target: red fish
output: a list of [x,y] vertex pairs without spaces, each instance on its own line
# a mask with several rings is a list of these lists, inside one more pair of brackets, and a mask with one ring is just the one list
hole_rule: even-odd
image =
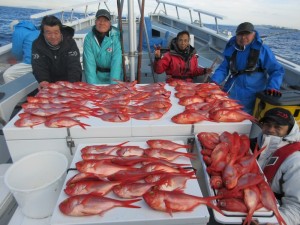
[[65,193],[70,196],[85,194],[91,194],[99,196],[103,196],[107,194],[108,192],[112,190],[113,187],[120,184],[122,182],[118,181],[106,181],[96,180],[98,181],[92,180],[88,180],[90,181],[85,180],[83,181],[79,181],[75,183],[69,184],[64,190]]
[[252,217],[260,201],[259,196],[260,198],[260,192],[257,186],[250,186],[252,187],[245,188],[244,191],[244,199],[245,205],[246,205],[248,209],[248,213],[246,218],[243,223],[243,225],[248,224],[246,225],[250,225],[251,223]]
[[248,211],[248,210],[243,200],[241,199],[236,198],[232,197],[233,198],[228,198],[220,199],[218,202],[218,207],[223,210],[236,212],[240,212],[247,213]]
[[149,189],[155,186],[155,185],[153,182],[152,184],[148,183],[126,183],[128,184],[124,184],[118,185],[113,188],[113,192],[119,197],[124,198],[134,198],[143,196]]
[[31,127],[44,123],[46,121],[46,117],[37,116],[31,115],[28,116],[23,118],[18,119],[14,124],[15,126],[20,127],[29,127],[33,128]]
[[205,148],[210,149],[214,149],[219,142],[220,142],[219,135],[218,133],[212,132],[200,132],[197,136],[198,139],[201,144]]
[[276,217],[279,224],[282,225],[287,225],[287,224],[284,220],[280,214],[280,213],[278,210],[275,197],[273,192],[271,188],[267,182],[263,181],[258,186],[260,190],[261,194],[261,201],[264,207],[268,209],[273,211]]
[[195,103],[199,103],[199,102],[201,103],[205,101],[202,97],[194,95],[195,96],[187,96],[180,98],[178,104],[184,106],[185,106]]
[[165,174],[160,180],[156,182],[157,189],[167,191],[175,191],[173,190],[179,191],[183,191],[183,190],[186,186],[186,182],[190,179],[196,179],[194,171],[190,173],[186,174]]
[[121,148],[121,146],[129,142],[130,141],[126,141],[126,142],[121,143],[117,145],[109,145],[105,144],[99,145],[93,145],[87,146],[81,149],[81,153],[84,154],[98,154],[103,153],[110,154],[112,152],[117,150]]
[[257,119],[247,113],[240,110],[231,110],[224,108],[226,109],[223,109],[217,110],[212,113],[210,113],[210,119],[211,119],[217,122],[240,122],[248,119],[253,121],[256,122],[257,120]]
[[161,139],[153,139],[151,140],[147,140],[146,143],[152,148],[159,148],[171,150],[176,150],[180,148],[184,148],[186,149],[190,147],[189,145],[181,144],[179,144],[173,141]]
[[149,156],[151,157],[158,158],[170,161],[172,161],[179,157],[195,158],[195,154],[189,153],[180,152],[176,152],[173,150],[164,149],[160,148],[149,148],[145,150],[144,149],[144,153]]
[[64,112],[71,110],[67,108],[50,108],[46,109],[40,108],[28,108],[23,110],[25,111],[23,112],[29,113],[36,116],[43,116],[45,117],[52,116],[52,115]]
[[49,119],[45,122],[45,126],[53,128],[69,127],[78,126],[82,127],[84,130],[86,126],[91,126],[89,125],[76,120],[69,117],[54,117]]
[[119,156],[140,156],[144,155],[144,149],[140,147],[136,146],[123,146],[115,152]]
[[76,163],[76,167],[79,172],[90,173],[94,173],[102,176],[105,177],[109,176],[121,170],[133,170],[135,169],[127,166],[122,166],[115,164],[111,163],[110,161],[104,160],[88,160],[86,161],[80,161]]
[[132,118],[139,120],[153,120],[160,119],[163,115],[162,113],[153,111],[145,111],[147,112],[142,112],[131,115]]
[[131,204],[141,200],[142,199],[138,199],[122,201],[110,198],[105,197],[101,197],[88,194],[89,195],[80,195],[69,197],[59,204],[59,208],[62,213],[69,216],[83,216],[98,215],[102,215],[107,211],[113,208],[118,207],[136,208],[140,208],[140,206],[131,205]]
[[214,209],[222,214],[224,213],[216,207],[211,201],[219,197],[207,197],[205,198],[191,195],[179,192],[172,191],[172,192],[168,191],[154,190],[146,192],[143,196],[143,197],[146,203],[152,208],[156,210],[161,211],[168,212],[171,216],[173,212],[193,211],[194,209],[195,208],[201,204],[204,204]]
[[81,181],[98,180],[98,181],[101,180],[103,181],[102,177],[96,174],[90,173],[78,173],[72,177],[68,180],[66,184],[67,186],[74,183]]
[[130,120],[130,116],[129,115],[124,113],[109,112],[98,116],[99,117],[103,120],[105,121],[112,122],[125,122]]
[[206,116],[201,113],[190,110],[185,110],[185,111],[176,115],[175,115],[171,118],[172,122],[179,124],[192,124],[197,123],[203,121],[207,121],[209,120]]

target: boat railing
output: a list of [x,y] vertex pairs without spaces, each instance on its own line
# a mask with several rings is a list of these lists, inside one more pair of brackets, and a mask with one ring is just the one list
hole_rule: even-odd
[[[153,14],[155,14],[158,9],[159,5],[162,4],[164,9],[162,12],[166,15],[168,15],[166,5],[173,6],[175,7],[176,11],[177,19],[180,19],[179,10],[179,9],[188,10],[191,24],[198,24],[201,28],[203,25],[202,19],[201,15],[205,15],[214,18],[216,29],[217,33],[221,33],[219,32],[218,23],[218,19],[224,20],[223,19],[224,17],[218,14],[213,13],[199,9],[195,9],[191,7],[187,7],[187,6],[170,2],[166,1],[159,0],[155,0],[157,1],[157,5],[155,9]],[[196,20],[193,19],[193,13],[191,12],[196,12],[198,16],[198,19]]]
[[[34,14],[29,17],[32,19],[38,19],[48,15],[60,14],[60,20],[61,20],[63,24],[71,23],[75,23],[77,21],[79,24],[80,19],[73,14],[76,12],[82,12],[83,14],[83,19],[95,18],[94,17],[95,15],[88,12],[90,6],[95,6],[97,3],[97,6],[98,10],[103,3],[109,12],[110,10],[107,4],[108,0],[96,0],[98,1],[94,1],[83,3],[78,4],[57,9],[48,10],[40,13]],[[65,15],[66,11],[67,12],[71,14],[66,18]]]

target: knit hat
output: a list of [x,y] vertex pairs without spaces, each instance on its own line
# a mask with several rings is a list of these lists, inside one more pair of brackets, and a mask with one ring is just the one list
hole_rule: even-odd
[[264,117],[259,121],[261,122],[265,122],[269,120],[269,119],[274,120],[277,124],[282,125],[287,125],[290,127],[292,127],[293,126],[295,122],[294,118],[290,112],[290,111],[287,110],[283,108],[273,108],[269,110],[264,114]]
[[248,32],[250,33],[254,31],[254,27],[253,24],[252,24],[249,22],[243,22],[245,23],[241,23],[240,26],[239,24],[236,30],[236,34],[239,34],[244,32]]
[[99,9],[97,12],[95,17],[98,18],[102,16],[105,17],[110,21],[111,19],[110,13],[105,9]]

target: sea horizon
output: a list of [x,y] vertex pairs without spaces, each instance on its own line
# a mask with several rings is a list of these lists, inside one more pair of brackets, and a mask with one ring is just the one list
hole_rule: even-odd
[[[260,36],[263,37],[264,43],[268,45],[274,53],[281,57],[300,65],[300,30],[292,28],[270,25],[262,25],[255,25],[255,29],[259,32]],[[41,20],[34,20],[30,19],[30,15],[41,12],[45,11],[45,9],[18,7],[0,6],[0,46],[2,46],[11,43],[12,33],[10,26],[11,21],[16,19],[21,20],[29,20],[33,21],[38,26]],[[230,32],[234,36],[236,27],[235,25],[230,25],[219,24],[219,30],[222,32]],[[204,24],[204,26],[215,30],[215,24]],[[76,13],[77,16],[82,13]],[[18,14],[18,18],[14,17]],[[68,11],[64,14],[67,15]]]

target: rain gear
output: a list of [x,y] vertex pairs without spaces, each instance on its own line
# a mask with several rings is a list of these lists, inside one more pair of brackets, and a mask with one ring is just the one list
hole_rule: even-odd
[[39,36],[40,32],[37,28],[32,22],[28,21],[22,21],[20,22],[14,26],[14,31],[12,37],[12,53],[18,60],[22,60],[24,62],[22,63],[31,64],[31,56],[32,44],[35,39]]
[[[227,44],[223,53],[224,57],[223,61],[211,77],[212,81],[218,84],[221,84],[228,78],[224,86],[224,91],[228,91],[230,98],[238,100],[240,104],[244,106],[244,110],[250,114],[252,114],[254,107],[256,97],[256,93],[268,89],[274,89],[279,90],[281,85],[284,74],[284,69],[277,61],[274,55],[268,46],[264,45],[257,31],[255,31],[256,34],[254,40],[242,50],[236,45],[236,36],[232,37]],[[262,69],[251,73],[247,73],[245,72],[235,76],[230,76],[230,59],[236,50],[236,71],[243,71],[247,66],[248,57],[252,48],[260,51],[257,66],[257,67]]]
[[64,81],[74,82],[81,81],[82,71],[80,60],[80,53],[76,43],[73,38],[74,34],[74,29],[70,27],[64,26],[62,29],[63,40],[60,44],[60,47],[56,50],[52,49],[46,42],[43,34],[41,33],[39,37],[34,42],[32,48],[32,63],[33,73],[38,82],[47,81],[49,82]]
[[198,66],[198,56],[195,49],[190,45],[186,50],[182,51],[179,50],[176,44],[176,37],[171,42],[170,47],[170,51],[164,54],[161,59],[155,60],[154,65],[154,69],[155,73],[160,74],[165,72],[169,78],[182,79],[191,79],[194,77],[205,74],[206,69]]
[[[300,206],[300,149],[298,151],[294,152],[285,159],[275,174],[271,184],[271,187],[274,193],[282,196],[280,201],[280,205],[279,210],[286,223],[290,225],[298,225],[300,220],[300,214],[299,216]],[[296,142],[300,142],[300,138],[299,127],[296,121],[294,126],[288,135],[284,137],[280,142],[276,141],[278,147],[274,147],[274,143],[268,143],[268,147],[272,145],[272,149],[267,148],[263,151],[270,156],[264,159],[268,161],[274,152],[281,147],[288,144]],[[261,147],[267,143],[263,143],[263,135],[261,134],[257,139],[257,143]],[[266,162],[261,162],[262,165],[266,165]],[[272,151],[269,155],[268,151]]]
[[122,53],[120,39],[120,33],[117,28],[112,26],[107,36],[105,36],[100,46],[98,41],[93,32],[93,30],[89,32],[85,38],[84,42],[83,63],[84,70],[87,83],[94,84],[108,84],[117,83],[113,80],[122,80]]

